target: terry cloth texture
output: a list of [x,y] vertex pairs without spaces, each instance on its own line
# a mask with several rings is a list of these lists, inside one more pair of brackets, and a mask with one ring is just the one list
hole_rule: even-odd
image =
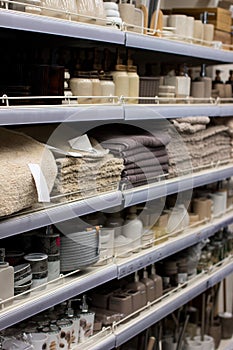
[[[197,171],[207,166],[215,165],[220,162],[228,163],[231,156],[230,152],[231,152],[230,138],[228,132],[228,127],[222,125],[212,126],[208,126],[204,123],[210,118],[200,117],[192,117],[195,119],[196,123],[192,121],[191,117],[188,117],[189,123],[185,123],[185,128],[182,122],[173,121],[176,131],[172,128],[169,130],[172,140],[168,146],[169,164],[170,164],[169,171],[169,175],[174,176],[181,175],[188,172]],[[200,118],[205,118],[202,123]]]
[[111,133],[111,130],[105,133],[97,134],[95,136],[104,148],[109,150],[116,157],[123,160],[125,166],[121,176],[123,184],[124,183],[131,188],[131,185],[136,186],[145,184],[149,182],[156,181],[158,177],[167,173],[168,167],[168,159],[166,147],[170,141],[170,136],[162,131],[155,134],[150,134],[141,130],[137,133],[130,133],[130,128],[127,129],[127,134],[120,130],[119,135],[117,132]]
[[29,163],[34,163],[40,165],[48,186],[49,191],[51,191],[57,174],[57,169],[55,160],[52,153],[48,150],[46,146],[37,141],[32,138],[21,133],[2,128],[0,128],[0,180],[0,216],[4,216],[12,214],[26,208],[30,207],[38,202],[37,190],[32,175],[28,166]]
[[53,195],[63,194],[68,200],[81,199],[91,196],[110,191],[114,191],[118,189],[122,171],[124,167],[122,159],[118,159],[109,154],[102,154],[102,156],[83,152],[83,156],[81,158],[69,157],[59,158],[56,160],[58,168],[58,173],[53,191]]

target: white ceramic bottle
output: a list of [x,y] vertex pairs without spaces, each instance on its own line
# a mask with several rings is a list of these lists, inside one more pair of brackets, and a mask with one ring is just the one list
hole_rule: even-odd
[[137,218],[137,210],[136,206],[133,206],[129,208],[129,212],[124,223],[123,230],[123,235],[128,238],[132,239],[132,247],[135,252],[139,250],[141,246],[143,227],[142,221]]
[[5,300],[14,296],[14,268],[11,266],[9,266],[9,263],[5,262],[5,250],[4,248],[0,248],[0,301],[1,301]]
[[115,84],[115,93],[117,97],[123,96],[128,97],[129,95],[129,77],[127,71],[127,66],[122,64],[117,64],[115,67],[115,71],[112,72],[113,80]]

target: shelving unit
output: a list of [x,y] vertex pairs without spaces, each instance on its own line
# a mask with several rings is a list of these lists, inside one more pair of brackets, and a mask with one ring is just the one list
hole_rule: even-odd
[[[88,268],[85,272],[66,278],[61,278],[62,283],[53,282],[42,291],[38,292],[31,292],[30,297],[16,301],[12,305],[0,310],[0,330],[6,328],[54,305],[113,279],[123,277],[135,271],[160,260],[199,242],[203,239],[211,236],[221,228],[233,222],[233,216],[231,212],[202,226],[190,229],[182,234],[163,243],[144,250],[125,259],[117,258],[108,265]],[[0,9],[0,26],[3,30],[3,36],[9,32],[17,35],[34,34],[55,38],[62,38],[64,42],[76,41],[100,43],[156,53],[164,57],[168,55],[179,60],[191,60],[210,64],[221,63],[232,63],[233,57],[232,52],[193,44],[138,34],[125,32],[115,28],[93,25],[23,13],[4,9]],[[0,126],[49,124],[53,123],[92,122],[136,121],[181,118],[187,116],[207,115],[211,117],[219,116],[224,117],[233,115],[233,104],[216,101],[199,104],[192,104],[188,103],[176,104],[130,105],[120,102],[118,104],[96,105],[23,106],[0,106]],[[128,190],[117,191],[77,201],[52,206],[30,213],[22,213],[0,221],[0,238],[8,237],[54,223],[60,222],[86,214],[120,205],[127,207],[140,203],[145,202],[221,180],[233,176],[233,165],[230,164],[193,173],[173,179],[165,180],[145,186]],[[115,346],[119,346],[151,325],[157,322],[179,307],[221,280],[233,272],[233,260],[229,258],[219,267],[199,276],[186,287],[172,293],[165,298],[151,305],[138,316],[125,323],[116,324],[113,328],[106,330],[106,334],[97,341],[90,339],[85,345],[85,349],[100,350],[109,350]],[[230,350],[233,343],[229,344],[223,349]],[[79,345],[73,350],[79,350],[84,345]]]
[[[141,252],[132,254],[130,257],[124,258],[116,257],[113,262],[102,266],[91,267],[82,272],[71,275],[61,277],[58,281],[49,283],[45,289],[41,291],[31,293],[29,297],[19,300],[15,299],[14,303],[10,306],[0,311],[0,330],[8,327],[18,322],[65,300],[73,297],[97,286],[117,278],[119,279],[128,275],[149,265],[161,260],[197,243],[215,234],[217,231],[233,222],[233,211],[230,212],[203,225],[192,228],[186,229],[183,233],[164,242],[146,249],[142,249]],[[215,284],[224,277],[220,272],[207,281]],[[229,270],[233,269],[233,265],[229,264],[227,268],[224,269],[224,273]]]
[[[114,346],[117,347],[121,345],[162,319],[186,303],[205,291],[213,285],[233,272],[232,256],[231,258],[229,258],[221,265],[208,272],[202,273],[189,281],[187,285],[178,287],[158,300],[150,304],[150,303],[137,315],[133,317],[129,317],[118,322],[113,327],[113,328],[105,338],[99,340],[95,338],[90,340],[85,343],[86,349],[97,350],[99,349],[108,350],[112,348],[113,335],[115,338],[115,342]],[[81,350],[81,344],[73,348],[75,350]],[[230,349],[231,342],[226,349]],[[225,350],[225,347],[221,348]]]

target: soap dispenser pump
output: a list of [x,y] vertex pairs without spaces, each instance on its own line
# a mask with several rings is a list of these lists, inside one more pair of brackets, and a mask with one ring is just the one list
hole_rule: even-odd
[[14,296],[14,269],[11,265],[10,267],[8,262],[5,262],[5,250],[4,248],[0,248],[0,301],[3,301]]

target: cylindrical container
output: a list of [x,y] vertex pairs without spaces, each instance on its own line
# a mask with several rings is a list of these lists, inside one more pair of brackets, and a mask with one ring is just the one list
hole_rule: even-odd
[[[99,73],[94,71],[90,73],[90,77],[92,84],[92,96],[101,96],[101,87],[100,80],[98,74]],[[99,98],[93,98],[92,101],[92,103],[100,103],[101,101],[101,99]]]
[[138,103],[138,101],[137,97],[139,97],[139,77],[137,73],[137,67],[135,66],[128,66],[127,71],[128,71],[129,83],[129,97],[135,97],[135,99],[130,99],[129,98],[128,103]]
[[51,281],[55,279],[59,278],[60,274],[60,254],[56,254],[52,255],[48,255],[48,281]]
[[33,346],[34,350],[42,350],[46,349],[47,345],[47,342],[48,338],[47,334],[43,333],[30,333],[30,341]]
[[72,344],[78,344],[79,340],[80,324],[80,318],[79,316],[75,316],[71,318],[72,322],[73,322],[72,333]]
[[195,20],[194,23],[194,33],[193,35],[195,40],[193,41],[196,42],[197,44],[201,44],[203,39],[204,33],[204,29],[203,24],[201,20]]
[[137,217],[137,211],[136,207],[131,207],[126,219],[124,223],[123,230],[123,235],[128,238],[132,239],[132,247],[134,252],[137,252],[141,247],[142,238],[143,226],[142,222]]
[[204,97],[206,98],[210,98],[212,93],[212,79],[209,77],[201,77],[200,80],[204,82]]
[[55,325],[52,325],[48,328],[50,329],[43,328],[42,331],[47,334],[48,339],[47,340],[47,348],[45,349],[51,350],[49,349],[56,350],[60,350],[59,343],[59,335],[60,329],[59,327]]
[[30,263],[32,271],[32,273],[42,273],[47,271],[48,269],[48,255],[43,253],[32,253],[25,255],[24,258],[28,263]]
[[72,335],[73,323],[71,320],[67,319],[57,320],[57,326],[60,327],[59,338],[59,346],[64,350],[68,350],[71,348],[72,340]]
[[93,334],[94,323],[95,313],[93,312],[83,312],[78,315],[80,318],[80,327],[79,338],[79,342],[81,343],[83,342]]
[[186,37],[188,40],[189,41],[193,39],[194,29],[194,17],[188,16],[187,15],[186,22],[186,29],[187,27],[186,33]]
[[210,325],[209,329],[208,334],[213,337],[215,345],[215,349],[218,349],[221,339],[222,330],[221,329],[221,324],[215,322],[214,324]]
[[[114,84],[112,75],[103,75],[99,78],[100,80],[101,96],[115,96],[115,82]],[[112,103],[113,101],[113,99],[111,98],[104,98],[99,102],[104,103]]]
[[209,350],[214,350],[214,339],[208,335],[204,335],[204,339],[202,342],[201,337],[202,336],[196,336],[194,337],[194,341],[200,342],[202,345],[202,349]]
[[193,81],[191,84],[191,96],[195,98],[204,98],[205,96],[205,85],[204,81]]
[[170,15],[168,19],[168,25],[171,27],[175,27],[175,34],[176,34],[181,37],[184,37],[186,32],[186,21],[187,17],[186,15],[178,14],[172,14],[174,15]]
[[106,227],[109,228],[114,229],[114,234],[115,238],[121,235],[122,233],[122,228],[124,223],[124,219],[121,216],[120,212],[112,212],[107,218],[105,224]]
[[58,233],[48,234],[42,234],[40,233],[36,236],[38,237],[38,241],[37,242],[39,251],[40,251],[48,255],[60,254],[60,236]]
[[[76,77],[71,78],[69,83],[71,91],[74,96],[92,96],[92,90],[93,92],[92,86],[92,82],[88,73],[84,72],[78,72],[78,76]],[[87,98],[89,97],[85,98],[78,98],[78,103],[87,104],[91,103],[91,98]]]
[[229,339],[232,337],[233,331],[233,317],[232,313],[226,312],[222,312],[224,313],[220,313],[219,315],[222,331],[222,339]]
[[116,68],[116,70],[112,72],[113,78],[113,80],[115,84],[115,92],[116,96],[129,96],[129,77],[127,71],[127,67],[124,65],[116,65],[115,70]]
[[214,26],[213,24],[205,23],[203,25],[203,37],[204,41],[210,42],[210,45],[213,40],[214,36]]

